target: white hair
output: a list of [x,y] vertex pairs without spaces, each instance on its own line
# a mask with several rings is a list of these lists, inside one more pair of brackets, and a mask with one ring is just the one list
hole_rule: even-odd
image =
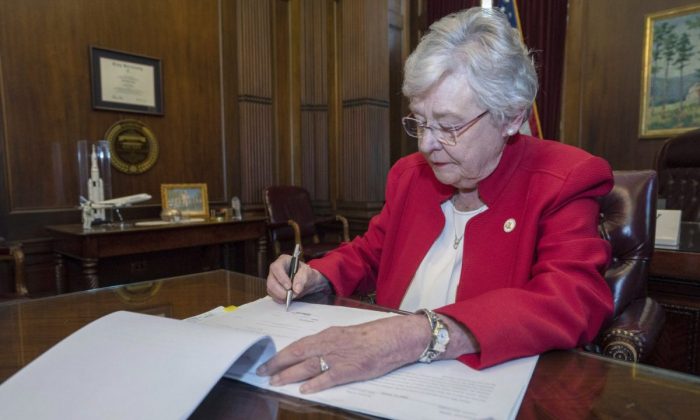
[[539,86],[531,53],[522,41],[519,32],[511,26],[505,15],[497,9],[488,9],[475,7],[449,15],[432,24],[429,31],[408,58],[405,65],[405,75],[402,91],[407,98],[422,96],[445,75],[453,73],[464,74],[479,106],[489,111],[495,122],[500,125],[507,124],[524,112],[527,119]]

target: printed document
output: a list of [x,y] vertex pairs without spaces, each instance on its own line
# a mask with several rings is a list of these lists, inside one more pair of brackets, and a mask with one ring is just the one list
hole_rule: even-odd
[[3,418],[140,419],[166,419],[185,418],[192,413],[222,376],[288,395],[363,413],[391,418],[408,419],[458,419],[481,418],[510,419],[516,415],[537,361],[537,356],[512,361],[481,371],[476,371],[456,361],[438,361],[428,365],[418,363],[404,367],[377,379],[344,385],[314,394],[304,395],[298,392],[299,384],[276,387],[269,386],[268,377],[257,377],[255,369],[280,349],[297,339],[332,326],[350,325],[398,315],[354,308],[293,302],[288,313],[268,297],[242,306],[232,312],[217,310],[202,316],[183,321],[127,312],[115,312],[89,324],[59,343],[0,385],[0,405]]
[[[535,367],[538,356],[508,362],[482,371],[477,371],[457,361],[439,361],[428,364],[417,363],[402,368],[376,379],[337,387],[314,394],[301,394],[298,390],[300,384],[291,384],[280,387],[269,386],[267,377],[260,377],[255,374],[255,368],[265,360],[261,360],[245,372],[230,372],[226,376],[263,388],[300,398],[377,416],[402,419],[459,419],[482,418],[506,419],[515,418]],[[283,305],[276,304],[268,297],[240,307],[234,312],[204,319],[202,323],[269,335],[279,349],[302,337],[319,332],[328,327],[358,324],[386,317],[399,315],[355,308],[294,302],[286,313]]]

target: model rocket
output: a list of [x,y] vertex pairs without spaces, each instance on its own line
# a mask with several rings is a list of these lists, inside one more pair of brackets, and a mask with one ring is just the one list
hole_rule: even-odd
[[[103,181],[100,176],[99,169],[97,162],[97,154],[94,144],[92,148],[90,177],[88,180],[88,200],[93,203],[96,203],[104,201],[104,190]],[[93,207],[93,219],[98,219],[105,220],[105,210],[102,208],[98,209]]]

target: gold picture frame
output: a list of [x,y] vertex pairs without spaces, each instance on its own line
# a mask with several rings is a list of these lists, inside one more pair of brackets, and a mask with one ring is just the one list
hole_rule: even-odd
[[180,210],[183,217],[203,217],[207,218],[209,214],[207,187],[207,183],[185,183],[181,184],[161,184],[161,198],[163,210],[174,209]]
[[700,57],[697,42],[700,37],[700,5],[676,8],[646,15],[645,20],[645,39],[643,55],[639,134],[643,138],[669,137],[700,127]]

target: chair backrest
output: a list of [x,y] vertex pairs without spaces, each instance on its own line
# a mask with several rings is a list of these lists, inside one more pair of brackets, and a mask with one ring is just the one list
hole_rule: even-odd
[[700,128],[680,134],[665,141],[657,156],[656,167],[659,178],[659,196],[666,200],[666,208],[682,210],[682,220],[700,222]]
[[[293,220],[299,225],[302,242],[303,243],[317,235],[315,224],[315,217],[311,201],[310,194],[303,188],[295,186],[272,186],[264,189],[264,200],[268,219],[270,223],[284,223],[289,220]],[[288,241],[294,239],[293,229],[284,227],[273,231],[273,240],[280,241]]]
[[649,266],[654,247],[654,239],[656,218],[657,176],[654,170],[643,170],[639,171],[614,171],[615,186],[611,192],[600,199],[600,220],[599,229],[601,236],[609,241],[612,247],[612,263],[604,275],[613,293],[614,301],[614,311],[613,318],[618,316],[631,302],[647,295],[646,285]]

